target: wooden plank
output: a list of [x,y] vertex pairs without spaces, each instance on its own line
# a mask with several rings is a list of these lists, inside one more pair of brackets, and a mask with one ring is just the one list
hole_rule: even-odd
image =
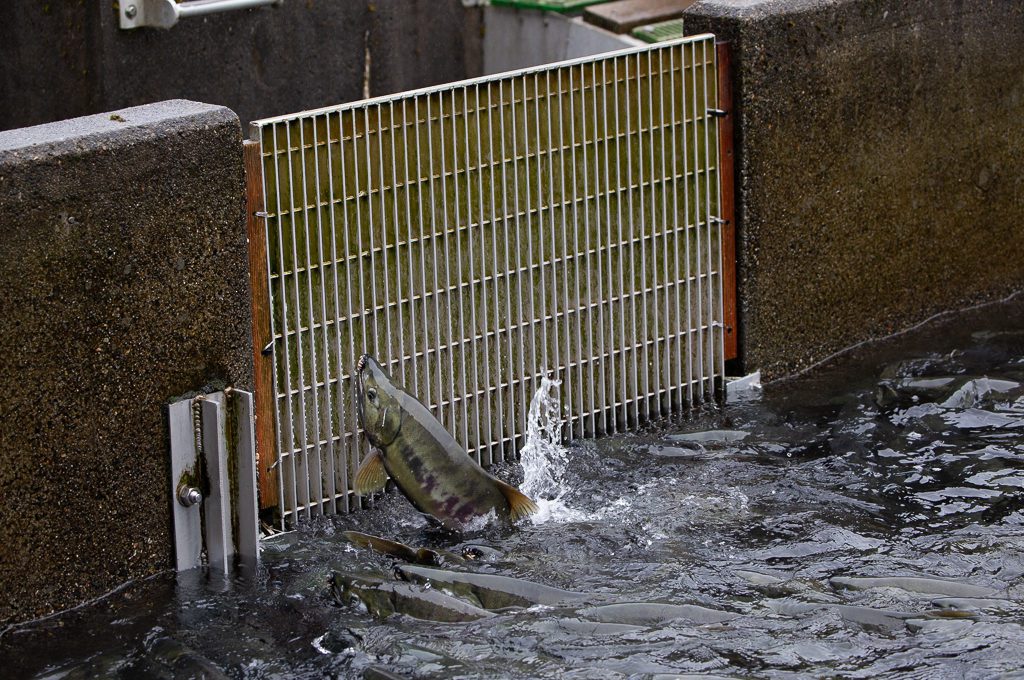
[[725,222],[722,226],[723,319],[725,326],[725,359],[738,359],[738,328],[735,205],[735,176],[733,135],[734,125],[732,84],[731,79],[731,51],[729,43],[723,42],[716,45],[718,76],[718,108],[726,113],[719,121],[719,169],[722,218]]
[[648,24],[679,18],[685,10],[697,0],[619,0],[619,1],[600,4],[589,7],[584,11],[584,18],[588,22],[615,33],[627,33],[637,27]]
[[263,179],[260,146],[257,142],[246,140],[243,144],[246,179],[246,204],[250,281],[252,297],[252,328],[254,351],[255,434],[257,455],[260,509],[274,507],[278,504],[278,484],[275,464],[277,455],[274,425],[274,387],[272,377],[272,354],[264,354],[263,349],[269,347],[272,340],[270,330],[270,308],[267,267],[267,249],[264,212]]

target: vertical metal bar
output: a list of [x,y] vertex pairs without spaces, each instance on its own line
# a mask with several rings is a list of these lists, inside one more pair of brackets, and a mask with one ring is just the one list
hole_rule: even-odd
[[[460,232],[463,228],[460,212],[460,195],[459,184],[457,114],[454,89],[452,89],[450,114],[451,124],[451,146],[454,222],[451,231],[454,236],[456,253],[456,273],[455,296],[458,303],[458,342],[461,414],[462,432],[461,443],[468,451],[470,447],[469,432],[469,412],[466,367],[466,353],[465,304],[463,258]],[[453,357],[455,344],[453,341]]]
[[303,346],[305,340],[301,314],[302,298],[300,283],[298,247],[299,233],[295,223],[298,211],[295,200],[293,152],[297,150],[301,157],[301,146],[296,150],[292,149],[291,123],[286,124],[286,142],[288,149],[288,172],[292,241],[292,273],[295,296],[295,343],[297,360],[299,415],[299,429],[301,438],[296,449],[296,459],[301,466],[304,479],[298,486],[301,504],[307,518],[311,517],[310,508],[310,498],[308,427],[306,421],[306,408],[305,397],[307,389],[305,378],[305,364]]
[[[579,421],[574,435],[584,437],[588,434],[587,422],[590,421],[590,432],[594,431],[594,371],[592,313],[585,301],[590,298],[590,238],[588,225],[584,227],[584,244],[585,252],[581,254],[579,247],[580,220],[578,203],[580,199],[578,190],[579,180],[576,156],[576,144],[585,153],[586,145],[585,140],[578,140],[575,116],[575,92],[574,67],[568,69],[569,129],[572,213],[574,290],[575,320],[575,359],[577,368],[574,376],[579,406]],[[582,337],[584,333],[583,321],[584,309],[589,322],[587,330],[587,343],[585,353]],[[583,388],[585,371],[588,375],[588,388],[589,404],[584,405]],[[584,222],[587,223],[586,208],[587,185],[585,177],[582,189],[584,205]],[[562,119],[564,115],[560,105],[559,141],[564,151]],[[581,280],[586,274],[586,299],[581,292]],[[572,356],[567,332],[567,356]],[[580,86],[582,92],[583,70],[580,66]],[[567,229],[563,211],[563,230]],[[581,259],[585,264],[581,273]],[[563,150],[563,175],[564,179],[564,154]],[[569,311],[568,299],[565,310]],[[567,329],[569,324],[566,318]]]
[[[731,101],[728,106],[722,110],[726,111],[726,118],[717,119],[714,128],[717,186],[715,211],[720,220],[717,227],[718,243],[717,255],[718,261],[718,316],[720,323],[720,348],[718,366],[718,386],[716,390],[724,400],[726,347],[727,339],[735,340],[735,300],[734,296],[731,318],[725,317],[726,253],[730,253],[731,260],[729,264],[733,283],[735,279],[734,240],[732,249],[726,247],[727,237],[731,237],[734,217],[731,205],[725,210],[727,200],[725,194],[727,181],[723,178],[727,164],[730,177],[729,184],[731,188],[732,164],[726,153],[722,152],[722,138],[727,128],[731,135]],[[728,84],[728,46],[712,45],[714,88],[714,100],[719,108],[722,101],[721,89]],[[718,60],[724,57],[727,77],[721,78],[722,65]]]
[[[352,130],[352,159],[353,199],[356,214],[354,228],[356,233],[359,304],[358,313],[352,315],[352,323],[358,325],[361,334],[362,344],[357,346],[354,354],[374,351],[371,347],[368,336],[370,320],[366,318],[367,308],[366,294],[370,294],[371,315],[376,319],[372,311],[375,307],[376,287],[372,256],[372,236],[370,236],[370,274],[368,278],[364,266],[364,260],[368,254],[364,248],[362,211],[361,204],[364,193],[361,189],[360,174],[360,155],[359,151],[357,121],[359,109],[354,109],[351,114]],[[367,181],[366,197],[371,216],[366,223],[372,224],[372,202],[369,190],[369,155],[368,124],[366,108],[362,107],[364,126],[362,138],[366,151],[367,165],[366,169]],[[364,457],[364,438],[356,436],[354,442],[356,457],[354,462],[358,464]],[[354,401],[356,397],[355,375],[350,382],[349,397]],[[350,363],[348,370],[354,372],[354,363]],[[374,327],[374,346],[376,334]],[[356,499],[357,508],[360,501]],[[369,278],[369,291],[367,284]]]
[[232,525],[237,529],[234,542],[238,556],[249,563],[258,556],[259,544],[258,504],[257,499],[257,475],[255,454],[254,414],[253,397],[250,393],[240,390],[233,390],[224,392],[228,409],[234,415],[230,420],[236,430],[228,441],[234,443],[234,449],[230,453],[235,459],[235,469],[237,473],[237,495],[232,499],[233,515]]
[[[437,271],[443,267],[446,277],[448,272],[447,240],[444,236],[444,224],[442,228],[443,247],[445,256],[442,262],[438,257],[438,235],[436,217],[436,204],[434,186],[434,169],[432,125],[433,121],[431,105],[431,97],[426,97],[426,107],[428,180],[431,209],[430,213],[434,310],[435,340],[437,347],[435,355],[437,362],[440,363],[442,347],[441,320],[442,316],[440,303],[441,289]],[[442,376],[445,371],[440,366],[435,372],[437,378],[437,409],[436,416],[443,425],[445,420],[443,407],[444,397]],[[443,126],[439,120],[439,127],[442,131],[441,147],[443,150]],[[443,179],[443,155],[441,165],[441,175]]]
[[[582,427],[582,419],[573,405],[575,392],[575,401],[582,409],[582,380],[572,369],[574,362],[578,371],[581,357],[579,351],[575,354],[577,361],[573,361],[571,334],[571,315],[573,311],[570,306],[569,287],[569,278],[570,258],[573,266],[578,266],[578,257],[575,249],[570,253],[568,245],[568,233],[571,226],[567,224],[568,202],[566,186],[565,155],[563,91],[562,77],[564,69],[558,69],[557,74],[557,91],[556,96],[558,128],[559,171],[561,192],[560,199],[562,246],[562,312],[561,322],[565,344],[565,353],[561,362],[564,366],[565,376],[564,393],[566,394],[567,418],[566,436],[570,438],[574,437],[574,430]],[[551,134],[551,107],[549,90],[548,110],[549,128],[549,138]],[[575,243],[577,235],[575,218],[571,227]],[[576,204],[573,200],[572,207],[574,218],[576,215]],[[575,319],[579,320],[579,313],[576,309]],[[571,191],[575,196],[575,185]],[[579,341],[579,332],[575,336]]]
[[[591,65],[592,115],[592,133],[591,148],[593,157],[594,225],[594,249],[596,265],[598,325],[598,361],[600,418],[595,421],[595,434],[614,431],[613,424],[614,419],[610,415],[611,406],[609,396],[614,394],[610,384],[613,380],[611,372],[611,362],[606,351],[605,307],[607,298],[605,294],[605,273],[606,245],[602,243],[604,230],[601,211],[600,154],[601,135],[598,120],[598,76],[597,61]],[[588,174],[589,162],[584,164],[585,185],[589,187]],[[585,225],[588,235],[591,228],[587,220],[590,212],[588,209],[585,213]],[[604,62],[602,61],[602,82],[603,84]],[[602,118],[607,123],[606,109]],[[609,307],[609,324],[611,324],[610,311]]]
[[696,50],[690,43],[690,54],[691,110],[693,134],[693,146],[694,220],[693,239],[695,243],[695,252],[694,262],[697,268],[694,274],[696,291],[696,324],[694,328],[697,347],[697,387],[700,391],[700,396],[703,400],[705,379],[704,370],[704,361],[705,353],[703,332],[701,328],[704,322],[703,303],[703,286],[702,282],[703,272],[701,228],[700,163],[700,145],[697,127],[698,114],[697,103],[697,83]]
[[[635,245],[638,241],[640,248],[640,274],[638,278],[634,273],[632,284],[634,288],[633,306],[635,316],[636,298],[638,293],[640,301],[640,327],[638,332],[634,334],[633,342],[641,344],[640,352],[641,362],[640,376],[642,380],[638,397],[637,424],[650,418],[650,367],[648,335],[650,328],[647,300],[647,286],[651,279],[647,266],[646,240],[648,239],[644,191],[644,166],[645,146],[643,138],[643,98],[640,53],[635,54],[635,72],[636,92],[634,97],[627,97],[627,120],[634,101],[637,108],[636,116],[637,170],[637,198],[639,230],[631,229],[631,243]],[[632,170],[632,159],[627,162]],[[631,145],[626,146],[628,154]],[[629,77],[625,86],[629,87]],[[629,195],[632,201],[632,190]]]
[[662,349],[663,360],[661,377],[664,382],[664,401],[659,398],[663,408],[672,413],[679,408],[679,404],[673,404],[673,388],[677,383],[673,378],[673,367],[672,346],[678,341],[675,337],[679,324],[672,325],[671,302],[671,293],[678,290],[678,284],[671,274],[669,264],[671,257],[669,242],[673,224],[669,217],[668,190],[670,179],[668,173],[667,157],[669,153],[667,137],[674,128],[674,119],[666,116],[666,106],[672,95],[665,97],[665,48],[658,49],[658,80],[659,104],[658,119],[661,131],[661,138],[659,151],[661,158],[660,178],[661,184],[662,254],[664,293],[663,306],[665,340]]
[[[624,429],[626,418],[626,381],[625,368],[622,361],[622,349],[625,345],[625,310],[623,298],[623,287],[621,196],[618,191],[618,169],[614,188],[611,182],[609,166],[612,155],[609,134],[607,60],[602,63],[603,116],[605,145],[604,170],[606,201],[606,221],[608,232],[609,294],[608,298],[610,325],[609,332],[610,346],[609,363],[611,367],[611,379],[612,433]],[[618,137],[619,133],[617,84],[618,80],[617,61],[612,57],[613,96],[615,143],[614,157],[618,159]],[[618,295],[618,320],[619,342],[615,342],[614,332],[616,325],[614,304]],[[615,277],[614,259],[618,260],[618,278]],[[614,220],[612,214],[613,194],[616,207]]]
[[[392,219],[394,231],[394,252],[395,306],[397,321],[398,354],[394,357],[401,369],[401,384],[406,388],[410,383],[407,376],[408,365],[405,352],[405,333],[403,316],[402,263],[400,246],[401,238],[398,208],[398,184],[395,158],[397,153],[394,111],[394,101],[388,102],[389,112],[388,128],[391,145],[391,171]],[[385,200],[384,189],[383,129],[380,133],[381,163],[381,193],[382,215],[385,211],[383,205]],[[390,304],[393,298],[386,293],[386,304]],[[392,271],[385,260],[386,273]],[[382,219],[381,229],[383,233],[385,226]],[[389,327],[388,332],[390,337],[391,331]]]
[[[318,359],[315,340],[316,336],[315,327],[318,321],[314,307],[314,296],[313,267],[310,244],[311,230],[309,219],[309,206],[306,165],[307,160],[303,121],[299,120],[299,154],[301,178],[303,223],[305,246],[305,268],[307,292],[309,358],[309,369],[310,379],[309,390],[313,413],[312,449],[315,453],[311,463],[307,449],[306,464],[307,484],[310,495],[308,503],[307,517],[316,509],[318,514],[322,514],[322,502],[323,498],[322,485],[319,404],[318,383],[316,367]],[[307,447],[310,445],[307,431]],[[304,364],[300,370],[306,370]]]
[[[498,162],[503,171],[502,200],[505,201],[504,169],[505,165],[503,132],[501,142],[501,156],[495,159],[494,150],[494,111],[497,107],[500,127],[504,128],[503,94],[502,81],[498,81],[498,103],[494,102],[494,84],[487,88],[488,116],[487,129],[491,198],[492,262],[495,277],[493,283],[493,308],[495,323],[495,370],[494,385],[497,393],[498,411],[491,420],[496,420],[497,454],[501,461],[509,459],[505,451],[506,429],[513,421],[512,395],[509,391],[509,407],[506,413],[504,382],[513,380],[511,372],[503,372],[506,366],[502,354],[502,341],[500,334],[502,322],[508,329],[511,325],[510,314],[511,294],[510,289],[507,244],[508,235],[503,212],[501,233],[505,236],[504,263],[499,263],[499,225],[495,193]],[[499,274],[504,278],[506,289],[505,306],[501,306]],[[508,343],[511,343],[511,333],[507,332]]]
[[[524,375],[522,379],[527,380],[532,384],[537,368],[537,349],[536,340],[538,319],[535,307],[536,288],[533,284],[533,270],[535,261],[533,251],[532,197],[530,179],[530,138],[527,87],[527,76],[522,76],[523,88],[523,128],[525,199],[526,200],[525,213],[527,228],[527,261],[528,273],[527,290],[529,294],[529,325],[531,351],[529,355],[529,366],[533,367],[528,376]],[[528,407],[529,401],[529,392],[525,392],[524,397],[524,407]],[[525,434],[526,428],[525,412],[520,430]],[[547,370],[542,362],[540,369]],[[540,267],[541,274],[544,267]]]
[[[550,71],[545,71],[545,108],[547,135],[548,199],[548,221],[550,226],[551,250],[549,265],[551,273],[551,312],[547,312],[548,302],[548,287],[543,285],[541,289],[545,321],[543,328],[551,327],[551,351],[554,363],[554,374],[562,377],[562,389],[570,414],[572,411],[570,378],[561,361],[558,304],[557,228],[555,223],[554,176],[554,153],[551,111],[552,107],[551,94]],[[538,204],[542,205],[540,188],[541,184],[538,175]],[[538,171],[542,153],[538,141]],[[541,123],[538,116],[538,133]],[[538,95],[537,102],[539,108],[540,97]],[[543,220],[539,221],[543,230]],[[548,345],[547,337],[544,345]],[[543,243],[544,238],[538,240]],[[544,260],[542,253],[542,264]]]
[[[335,385],[335,409],[332,413],[336,412],[339,428],[337,436],[338,444],[334,451],[334,458],[344,454],[346,460],[334,462],[334,477],[341,476],[340,485],[342,496],[341,506],[344,512],[349,512],[348,456],[347,445],[345,438],[346,404],[343,388],[343,378],[347,367],[342,364],[341,327],[343,318],[349,314],[347,308],[343,313],[340,303],[338,274],[339,262],[337,251],[336,207],[335,203],[333,165],[331,154],[330,113],[325,122],[327,152],[326,157],[327,163],[330,213],[329,211],[334,303],[335,315],[334,334],[335,362],[337,379]],[[338,122],[338,137],[339,173],[344,188],[342,124],[340,112],[337,116]],[[343,223],[345,244],[343,254],[347,257],[350,253],[348,246],[347,210]],[[351,295],[352,288],[351,283],[350,268],[346,262],[345,268],[346,280],[346,290]],[[354,339],[349,322],[350,353],[355,352],[351,345]],[[342,203],[343,211],[346,198],[343,188]],[[338,487],[336,481],[335,490],[336,495]]]
[[[401,103],[402,121],[402,144],[404,191],[405,196],[404,217],[406,224],[406,244],[408,264],[408,299],[411,334],[411,358],[413,379],[411,386],[407,385],[418,398],[423,398],[420,389],[419,355],[421,351],[416,309],[415,262],[414,252],[418,250],[422,256],[423,242],[415,243],[412,228],[413,219],[411,205],[412,181],[409,168],[409,155],[408,132],[410,126],[407,114],[410,102],[406,100]],[[396,190],[395,197],[395,219],[398,224],[398,199]],[[417,173],[417,187],[419,178]],[[397,185],[397,180],[393,183]]]
[[[285,389],[288,396],[288,413],[290,442],[289,460],[292,476],[292,506],[293,517],[298,520],[298,509],[300,502],[297,466],[302,464],[296,462],[301,450],[300,437],[295,436],[295,400],[292,395],[293,382],[289,370]],[[292,138],[291,123],[285,122],[285,150],[288,173],[289,195],[289,220],[292,230],[292,245],[294,251],[295,241],[295,201],[291,191],[292,177]],[[283,237],[281,242],[282,256],[282,263],[280,275],[282,294],[286,301],[285,308],[287,310],[288,293],[285,289],[288,279],[288,268],[285,262],[285,242]],[[293,335],[288,327],[288,315],[282,315],[286,327],[281,331],[285,338],[285,346],[288,351],[288,337]],[[301,340],[298,327],[293,334],[297,352],[300,356],[298,364],[302,363],[300,350]],[[285,358],[286,366],[290,367],[292,362],[291,352],[286,351]],[[292,277],[296,278],[295,267],[296,258],[293,253],[291,262],[292,266]],[[302,432],[301,439],[305,439],[305,428],[299,428]],[[300,297],[296,295],[296,308]]]
[[205,460],[206,484],[206,495],[204,499],[204,533],[208,565],[226,573],[231,567],[230,557],[233,553],[231,518],[231,503],[225,446],[226,438],[223,407],[223,393],[197,398],[201,412],[203,456]]
[[[315,191],[317,232],[318,240],[317,248],[319,261],[318,266],[320,277],[320,297],[323,371],[322,376],[322,394],[325,404],[325,412],[322,419],[327,433],[324,449],[326,454],[328,473],[325,478],[321,467],[320,486],[322,495],[320,507],[322,512],[329,506],[331,514],[337,514],[336,500],[333,413],[330,382],[332,378],[328,326],[336,327],[337,319],[328,319],[327,294],[328,285],[325,269],[327,265],[323,244],[324,240],[322,194],[320,177],[319,146],[316,116],[312,117],[313,140],[314,186]],[[326,208],[333,209],[329,202]],[[329,153],[329,146],[325,151]]]
[[[509,422],[520,424],[511,430],[513,437],[512,445],[515,446],[515,433],[520,430],[525,419],[524,392],[522,379],[525,361],[523,361],[524,347],[522,330],[518,332],[519,343],[514,343],[514,321],[522,322],[523,312],[521,288],[522,284],[522,273],[519,265],[520,255],[518,239],[513,239],[516,246],[516,264],[515,275],[518,297],[517,316],[513,317],[511,312],[506,320],[507,325],[509,400]],[[499,116],[500,126],[500,150],[502,181],[502,206],[505,260],[507,307],[512,312],[513,301],[511,280],[513,276],[509,256],[510,244],[509,237],[508,176],[506,171],[508,163],[512,161],[513,205],[516,223],[518,223],[518,171],[516,137],[515,94],[514,82],[510,80],[509,85],[510,102],[508,108],[510,118],[512,142],[511,160],[505,146],[506,135],[504,110]],[[515,419],[515,389],[513,381],[520,377],[519,420]],[[499,81],[499,101],[504,105],[504,81]],[[520,358],[517,366],[515,361],[516,357]]]
[[712,263],[713,249],[711,211],[711,152],[709,134],[709,128],[712,123],[708,111],[709,106],[707,82],[708,71],[707,40],[701,42],[701,81],[703,89],[704,153],[705,230],[707,285],[707,364],[708,381],[706,392],[709,401],[714,399],[715,388],[714,384],[716,348],[715,335],[715,285],[711,278],[715,272]]
[[[547,310],[547,294],[545,254],[545,249],[543,203],[542,164],[540,113],[540,85],[539,74],[533,73],[534,89],[534,125],[536,145],[535,155],[537,211],[537,236],[538,258],[537,265],[540,278],[539,286],[533,290],[531,296],[535,302],[539,299],[540,311],[534,318],[539,319],[539,325],[541,333],[541,353],[542,359],[540,367],[542,372],[546,373],[552,370],[549,358],[549,352]],[[531,135],[527,134],[525,139],[529,140]],[[531,255],[531,265],[534,261]]]
[[[488,465],[493,461],[493,443],[494,439],[493,416],[493,402],[490,391],[486,387],[486,381],[495,382],[495,378],[491,372],[489,333],[491,328],[489,321],[487,281],[487,254],[486,249],[483,244],[480,249],[481,266],[480,273],[480,293],[479,304],[482,311],[482,338],[485,382],[481,383],[477,370],[479,360],[474,356],[474,390],[481,392],[483,396],[477,398],[478,458],[483,464]],[[474,88],[475,100],[475,134],[477,157],[477,189],[475,194],[479,212],[478,227],[482,237],[487,229],[492,231],[491,243],[494,244],[493,215],[493,192],[491,220],[485,225],[484,212],[485,198],[483,184],[483,170],[484,166],[482,141],[480,93],[480,86],[476,84]],[[484,420],[486,435],[483,442],[479,441],[482,436],[480,429],[480,417],[481,399],[487,408]],[[469,124],[466,120],[467,150],[469,147]],[[474,316],[473,327],[473,335],[477,335],[478,327]],[[492,270],[496,269],[496,254],[491,260]],[[473,296],[473,310],[477,309],[477,299]],[[474,278],[471,259],[471,280]],[[473,220],[468,217],[467,222],[471,224]],[[500,386],[500,375],[496,380]],[[497,397],[500,399],[500,388]]]
[[[280,345],[276,345],[278,336],[274,314],[272,310],[269,315],[271,340],[276,344],[272,346],[273,357],[272,366],[273,386],[272,391],[274,407],[276,448],[274,468],[277,478],[280,528],[285,530],[288,503],[285,495],[283,458],[286,453],[282,442],[283,430],[281,412],[278,363],[281,356],[287,357],[287,339],[282,331]],[[281,223],[281,206],[279,168],[277,144],[277,124],[271,125],[272,154],[275,184],[275,215],[277,226],[277,241],[279,268],[277,281],[282,282],[281,274],[284,270],[282,249],[283,237],[283,229]],[[271,310],[277,309],[273,282],[270,278],[273,268],[271,263],[270,240],[270,222],[269,217],[265,221],[265,230],[268,246],[267,250],[268,300]],[[281,294],[281,319],[287,319],[287,305],[285,296]],[[286,394],[290,388],[290,377],[287,373],[288,363],[286,359],[284,375]],[[267,173],[264,171],[264,197],[269,196],[267,185]],[[261,129],[261,151],[265,134]],[[291,422],[290,412],[287,421]]]
[[649,398],[648,404],[653,403],[654,415],[666,415],[662,401],[662,343],[668,340],[660,340],[663,330],[660,314],[658,287],[666,285],[667,281],[659,276],[660,272],[657,265],[657,252],[656,247],[659,235],[658,213],[656,205],[657,187],[662,176],[656,175],[655,158],[657,150],[655,146],[654,88],[653,62],[655,51],[646,52],[647,66],[647,76],[648,142],[646,146],[649,163],[649,183],[650,207],[649,217],[650,249],[650,272],[649,277],[652,282],[651,305],[653,312],[653,324],[649,329],[653,360],[649,373],[653,378],[653,396]]
[[441,162],[440,174],[441,180],[441,199],[443,222],[441,226],[443,237],[445,288],[448,301],[449,313],[446,318],[448,334],[448,342],[447,347],[449,360],[447,378],[449,388],[448,392],[450,415],[449,431],[455,434],[458,422],[455,389],[456,376],[454,361],[454,355],[456,343],[454,336],[453,319],[454,313],[453,293],[458,293],[457,286],[453,287],[451,283],[451,247],[449,242],[452,231],[449,225],[445,160],[447,149],[445,142],[444,123],[443,98],[439,97],[439,127]]
[[[430,356],[427,350],[431,347],[430,336],[430,315],[428,297],[433,297],[436,306],[436,284],[433,290],[428,290],[427,277],[426,241],[425,222],[423,216],[424,194],[422,174],[421,141],[420,131],[422,126],[419,116],[419,104],[420,98],[416,97],[413,101],[413,113],[415,129],[415,160],[417,191],[418,225],[420,264],[420,290],[422,306],[423,340],[423,361],[424,383],[426,404],[430,405],[435,402],[432,396],[431,365]],[[436,248],[436,241],[432,232],[429,239],[432,248]],[[428,183],[433,171],[427,167]],[[429,132],[429,116],[426,123]],[[436,256],[430,263],[436,263]],[[438,316],[435,312],[435,323]],[[436,279],[436,267],[434,267],[435,275]]]
[[685,254],[684,261],[686,288],[686,323],[684,327],[686,335],[686,363],[687,367],[686,382],[687,405],[690,409],[694,406],[693,393],[694,378],[693,361],[693,353],[695,342],[692,328],[693,324],[691,278],[690,214],[689,165],[688,137],[689,133],[687,121],[686,98],[686,53],[685,46],[679,45],[680,64],[679,73],[680,77],[679,96],[681,122],[679,135],[682,140],[682,151],[679,155],[683,162],[682,172],[683,198],[682,230]]
[[[469,289],[470,330],[468,335],[470,350],[466,354],[464,344],[462,353],[464,383],[467,371],[465,366],[467,359],[472,362],[472,391],[463,389],[465,397],[464,407],[466,427],[468,431],[468,409],[470,399],[473,404],[475,438],[471,439],[467,430],[466,441],[467,450],[476,451],[474,456],[478,463],[482,460],[479,448],[481,435],[480,412],[480,397],[476,395],[480,387],[478,364],[479,360],[476,338],[478,328],[476,314],[477,300],[475,286],[474,244],[476,237],[472,230],[473,220],[472,206],[473,196],[470,175],[471,169],[469,152],[470,148],[468,106],[469,92],[467,88],[462,88],[463,105],[465,194],[466,204],[465,229],[469,275]],[[460,276],[460,291],[466,290],[461,286]],[[482,224],[476,228],[482,230]]]

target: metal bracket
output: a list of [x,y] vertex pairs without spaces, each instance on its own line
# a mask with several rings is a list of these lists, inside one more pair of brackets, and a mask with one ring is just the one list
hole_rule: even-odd
[[180,3],[176,0],[120,0],[120,29],[133,29],[143,27],[152,27],[168,29],[175,25],[179,19],[235,10],[246,9],[269,5],[280,5],[285,0],[195,0]]
[[252,394],[244,391],[230,389],[179,401],[169,406],[171,470],[170,489],[172,496],[176,566],[178,572],[202,566],[205,547],[206,564],[221,571],[230,571],[235,557],[254,561],[258,554],[258,518]]

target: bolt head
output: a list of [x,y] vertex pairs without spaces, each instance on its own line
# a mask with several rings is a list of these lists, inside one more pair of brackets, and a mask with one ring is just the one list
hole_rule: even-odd
[[203,498],[201,492],[197,489],[193,487],[183,487],[179,490],[178,499],[181,504],[186,507],[191,507],[201,502]]
[[126,18],[133,19],[137,16],[137,7],[134,5],[128,5],[124,10]]

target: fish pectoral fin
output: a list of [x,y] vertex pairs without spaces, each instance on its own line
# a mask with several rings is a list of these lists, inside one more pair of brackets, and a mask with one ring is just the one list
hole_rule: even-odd
[[526,517],[538,511],[536,504],[527,496],[514,487],[506,483],[496,479],[497,486],[508,502],[510,509],[510,519],[514,522]]
[[388,474],[384,465],[383,457],[379,449],[373,449],[362,461],[356,473],[354,488],[355,492],[361,495],[366,495],[383,490],[388,478]]

